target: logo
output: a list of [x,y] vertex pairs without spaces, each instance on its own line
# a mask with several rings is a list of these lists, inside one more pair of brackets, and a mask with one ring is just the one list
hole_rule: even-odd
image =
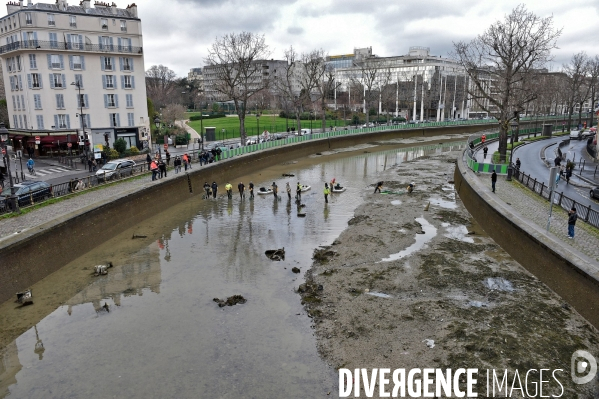
[[572,379],[575,384],[585,384],[593,380],[597,373],[597,361],[589,352],[582,350],[578,350],[571,356],[571,373]]

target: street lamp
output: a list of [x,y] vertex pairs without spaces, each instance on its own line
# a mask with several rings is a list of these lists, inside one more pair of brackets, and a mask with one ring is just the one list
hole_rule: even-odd
[[518,127],[518,124],[516,120],[513,120],[510,125],[511,129],[511,145],[512,147],[510,153],[509,166],[508,164],[507,176],[506,180],[510,181],[512,180],[513,170],[513,166],[512,159],[513,161],[514,143],[514,133]]
[[[79,135],[85,139],[86,139],[84,119],[83,107],[84,103],[82,100],[81,95],[81,85],[79,80],[75,80],[77,81],[71,83],[71,85],[73,85],[77,87],[78,93],[78,101],[80,109],[80,113],[78,115],[80,119],[81,131],[81,135]],[[90,141],[90,147],[92,143]],[[93,147],[92,150],[93,152]]]
[[311,109],[309,113],[310,119],[310,134],[312,134],[312,126],[313,114],[314,114],[312,110]]
[[257,123],[257,137],[256,144],[258,141],[260,133],[259,130],[260,130],[259,126],[259,122],[260,114],[258,113],[256,113]]
[[3,122],[0,122],[0,145],[2,153],[3,160],[9,177],[9,181],[10,195],[5,197],[8,203],[14,212],[19,212],[18,200],[14,193],[14,185],[12,176],[10,170],[10,161],[8,157],[7,148],[7,144],[9,137],[9,133],[5,126]]
[[[155,126],[158,132],[158,136],[160,135],[161,123],[161,121],[157,116],[154,120]],[[159,156],[161,159],[161,149],[159,144],[158,147]]]

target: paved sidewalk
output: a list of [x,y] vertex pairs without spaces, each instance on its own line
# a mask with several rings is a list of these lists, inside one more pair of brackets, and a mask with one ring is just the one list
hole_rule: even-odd
[[[495,195],[501,200],[506,203],[506,207],[511,207],[524,217],[544,230],[546,229],[550,205],[550,203],[534,193],[516,181],[508,182],[499,177],[497,184]],[[576,224],[574,240],[567,238],[567,221],[568,217],[566,212],[558,206],[554,206],[553,209],[550,231],[556,239],[588,256],[594,260],[599,262],[599,231],[583,222],[579,219]],[[482,184],[489,187],[490,192],[490,177],[482,174],[479,178]]]
[[[38,227],[43,224],[94,204],[105,200],[116,199],[120,198],[125,193],[149,185],[157,183],[151,181],[151,173],[147,173],[135,178],[115,183],[102,188],[84,193],[64,199],[58,202],[32,211],[26,214],[15,217],[0,220],[0,242],[4,239],[17,233],[34,228]],[[180,175],[176,175],[172,169],[168,169],[168,176],[160,180],[167,180]],[[194,164],[194,169],[199,166],[199,164]]]

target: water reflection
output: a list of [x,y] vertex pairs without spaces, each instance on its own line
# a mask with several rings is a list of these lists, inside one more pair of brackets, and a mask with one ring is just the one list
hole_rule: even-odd
[[[69,292],[85,277],[89,282],[61,301],[62,305],[42,313],[37,323],[2,350],[3,368],[0,372],[0,396],[39,398],[76,396],[81,397],[284,397],[291,398],[322,397],[335,389],[336,375],[319,359],[309,320],[294,290],[303,278],[290,272],[292,265],[308,270],[314,247],[331,243],[346,226],[355,209],[362,201],[362,194],[384,169],[426,153],[422,149],[410,152],[395,150],[345,157],[302,160],[292,165],[279,165],[260,172],[260,176],[241,176],[242,181],[257,181],[256,187],[269,185],[275,178],[280,188],[290,179],[280,179],[282,173],[296,174],[294,180],[313,187],[301,196],[305,209],[284,197],[280,202],[271,196],[256,196],[254,200],[192,198],[140,223],[41,282],[34,289],[50,298],[61,292]],[[108,275],[90,279],[88,270],[82,271],[82,265],[94,265],[113,258],[115,266]],[[321,187],[335,176],[348,191],[330,197],[330,203],[325,205]],[[248,299],[248,303],[230,308],[218,308],[211,299],[240,294]],[[265,249],[286,248],[286,260],[273,263],[264,256]],[[15,312],[12,307],[0,307],[0,318],[3,313]],[[145,235],[147,239],[131,240],[133,234]],[[36,303],[31,309],[38,312],[42,304]]]

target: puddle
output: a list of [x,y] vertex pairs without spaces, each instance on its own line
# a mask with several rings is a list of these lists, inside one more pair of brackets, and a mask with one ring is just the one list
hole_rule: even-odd
[[416,218],[415,220],[421,225],[424,232],[424,234],[416,234],[415,237],[416,242],[407,248],[398,253],[390,255],[388,258],[383,258],[380,262],[388,262],[397,260],[401,259],[418,251],[424,247],[426,243],[436,236],[437,232],[437,228],[431,224],[424,218]]
[[514,288],[511,282],[503,278],[486,278],[488,279],[484,280],[484,285],[488,288],[494,290],[502,291],[506,291],[510,292],[514,291]]
[[399,200],[394,200],[390,202],[392,203],[390,204],[395,205],[400,205],[403,203]]
[[392,298],[392,296],[390,295],[378,292],[369,292],[366,294],[382,298]]
[[468,306],[471,307],[475,307],[479,308],[484,307],[488,307],[488,305],[486,302],[476,301],[470,301],[469,303],[468,301]]
[[446,231],[445,237],[456,240],[469,243],[474,243],[474,239],[468,235],[468,229],[463,225],[452,226],[448,223],[442,223],[442,227],[444,227]]
[[456,209],[457,205],[455,201],[455,192],[454,194],[453,192],[454,198],[450,200],[448,199],[444,199],[438,196],[434,196],[429,198],[431,205],[439,206],[439,207],[447,209]]

